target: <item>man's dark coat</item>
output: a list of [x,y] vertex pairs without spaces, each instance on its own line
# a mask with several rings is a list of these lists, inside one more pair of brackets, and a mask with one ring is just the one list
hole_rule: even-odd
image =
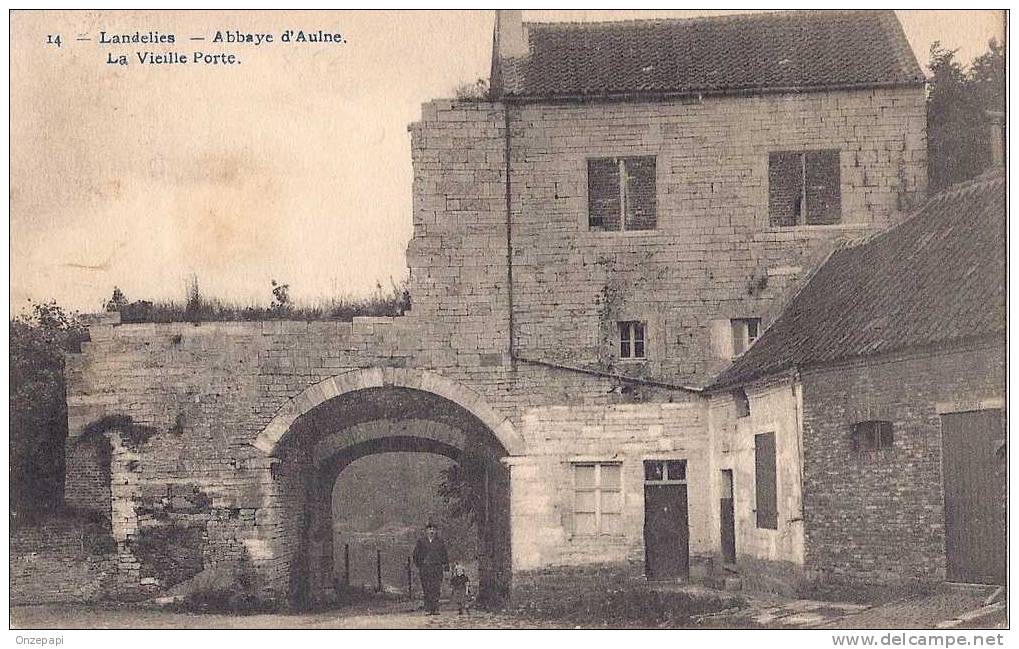
[[437,611],[443,571],[448,569],[448,554],[444,543],[437,535],[431,542],[424,536],[417,541],[413,554],[413,560],[419,571],[425,603],[425,609],[431,612]]

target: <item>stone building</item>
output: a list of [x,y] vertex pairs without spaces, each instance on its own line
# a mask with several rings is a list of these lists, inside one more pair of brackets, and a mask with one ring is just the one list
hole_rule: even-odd
[[[627,571],[657,579],[714,575],[723,562],[719,500],[724,488],[718,418],[729,405],[707,387],[763,333],[813,269],[841,242],[869,237],[901,221],[925,194],[924,79],[893,12],[793,12],[685,20],[580,24],[523,24],[517,11],[499,14],[493,41],[490,99],[431,101],[411,128],[414,173],[413,236],[407,251],[413,309],[400,318],[355,318],[353,322],[229,322],[121,324],[115,318],[91,328],[91,341],[68,361],[68,501],[111,515],[121,589],[161,591],[218,567],[242,566],[265,596],[296,603],[327,596],[332,587],[331,487],[342,469],[367,454],[395,451],[433,452],[470,464],[479,480],[483,587],[500,595],[514,582],[568,566]],[[813,538],[780,502],[778,532],[735,524],[736,561],[781,577],[811,557]],[[778,485],[800,478],[786,441],[774,440]],[[736,516],[746,517],[744,467],[732,465]],[[159,541],[180,556],[169,564],[154,548]],[[779,498],[801,498],[800,491],[778,487]]]
[[934,196],[904,223],[871,240],[835,252],[751,349],[720,375],[709,391],[711,432],[718,470],[728,473],[735,506],[737,564],[752,555],[787,564],[790,579],[860,579],[870,581],[953,581],[1003,584],[1006,576],[1005,383],[1006,378],[1005,179],[1000,169]]

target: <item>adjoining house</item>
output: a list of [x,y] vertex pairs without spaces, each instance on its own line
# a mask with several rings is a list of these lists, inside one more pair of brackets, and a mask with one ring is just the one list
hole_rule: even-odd
[[879,581],[943,580],[1003,584],[1006,577],[1006,488],[1004,456],[1006,391],[1005,178],[1000,169],[934,196],[904,223],[868,241],[835,251],[754,345],[710,386],[710,423],[722,500],[721,539],[729,560],[739,564],[751,559],[788,562],[791,576]]
[[[776,587],[835,572],[869,577],[962,577],[940,568],[940,443],[931,426],[966,426],[972,405],[1001,403],[999,384],[975,376],[1005,362],[993,346],[946,356],[909,349],[916,359],[892,363],[907,347],[987,333],[950,286],[975,281],[989,300],[1004,277],[981,259],[972,271],[935,258],[966,229],[983,233],[969,200],[996,214],[986,183],[937,198],[894,231],[925,195],[924,79],[892,11],[786,12],[687,20],[573,24],[522,23],[518,10],[497,16],[490,100],[428,102],[411,130],[414,172],[413,237],[407,249],[413,310],[400,318],[355,318],[353,322],[217,322],[96,325],[81,354],[68,358],[67,500],[110,517],[117,548],[117,590],[156,593],[183,587],[206,572],[241,567],[262,596],[297,604],[329,597],[333,587],[332,511],[364,502],[333,502],[333,486],[343,469],[367,454],[403,451],[429,452],[472,464],[483,497],[478,517],[482,588],[503,595],[510,586],[573,569],[622,571],[656,580],[711,576],[732,560],[746,580]],[[931,385],[932,409],[881,402],[910,383],[885,376],[907,366]],[[919,542],[907,561],[888,549],[890,529]],[[805,319],[817,309],[849,310],[849,317]],[[872,277],[876,255],[889,277]],[[163,554],[188,558],[168,568]],[[801,306],[819,291],[820,307]]]

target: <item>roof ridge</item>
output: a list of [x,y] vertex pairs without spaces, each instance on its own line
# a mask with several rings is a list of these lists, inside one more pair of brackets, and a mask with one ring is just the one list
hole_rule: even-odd
[[907,217],[898,223],[892,226],[866,237],[846,242],[836,251],[849,250],[858,250],[873,243],[880,242],[887,235],[893,234],[903,226],[914,221],[931,208],[941,203],[955,199],[988,185],[1004,180],[1004,173],[999,170],[990,170],[968,180],[960,182],[926,198],[919,206],[910,211]]
[[640,18],[616,20],[575,21],[522,21],[525,26],[531,28],[590,28],[620,26],[635,26],[655,24],[693,23],[700,22],[721,22],[760,18],[793,17],[798,16],[837,15],[842,16],[856,14],[874,14],[893,13],[893,10],[855,9],[820,10],[782,10],[762,11],[751,13],[731,13],[703,16],[648,18]]
[[941,201],[956,198],[984,186],[1004,181],[1005,177],[1003,169],[991,168],[975,177],[952,185],[931,196],[920,206],[914,211],[913,216],[925,210],[930,206]]
[[898,63],[903,73],[919,79],[927,80],[920,64],[912,50],[901,23],[893,10],[881,10],[878,14],[878,20],[889,37],[896,55]]

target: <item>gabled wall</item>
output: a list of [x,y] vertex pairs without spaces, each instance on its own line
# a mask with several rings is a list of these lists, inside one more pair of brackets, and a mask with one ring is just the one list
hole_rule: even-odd
[[[727,469],[733,472],[736,562],[742,577],[749,586],[778,590],[792,590],[805,578],[804,525],[802,511],[802,451],[798,404],[798,384],[790,378],[778,378],[765,383],[748,386],[746,390],[750,406],[750,416],[738,417],[735,401],[731,393],[714,394],[710,399],[710,430],[713,460],[711,500],[715,504],[710,521],[711,543],[717,558],[721,559],[720,510],[721,471]],[[777,529],[758,528],[756,506],[755,434],[774,433],[776,451]]]
[[[510,302],[507,231],[511,234],[514,345],[519,356],[690,383],[705,383],[729,361],[711,350],[711,322],[737,317],[762,316],[766,325],[801,278],[820,262],[838,241],[868,236],[896,222],[925,190],[925,105],[921,87],[647,101],[532,104],[434,101],[422,106],[422,119],[411,126],[415,174],[414,235],[408,250],[414,313],[450,339],[456,352],[487,354],[480,360],[492,364],[508,347]],[[771,227],[768,212],[768,152],[813,149],[840,149],[841,224],[828,226]],[[651,231],[593,232],[588,227],[587,158],[632,155],[656,156],[657,227]],[[634,365],[616,359],[616,320],[647,320],[648,361]],[[507,223],[507,182],[511,224]]]

